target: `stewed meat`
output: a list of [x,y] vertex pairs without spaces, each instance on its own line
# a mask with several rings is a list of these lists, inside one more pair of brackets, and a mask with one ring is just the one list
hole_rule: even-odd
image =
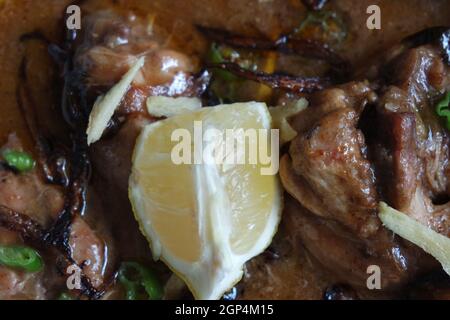
[[437,47],[429,45],[419,47],[388,54],[388,63],[378,69],[377,79],[370,88],[371,94],[355,100],[351,89],[356,85],[347,85],[317,93],[311,97],[311,105],[291,122],[299,134],[291,144],[289,152],[282,160],[280,172],[283,184],[289,193],[302,205],[296,209],[298,214],[292,224],[291,232],[296,233],[312,255],[333,273],[337,280],[361,289],[365,287],[367,266],[376,265],[383,269],[382,287],[389,291],[407,283],[416,275],[431,270],[436,264],[419,249],[390,235],[389,231],[380,226],[377,216],[377,203],[381,200],[386,201],[396,208],[409,214],[422,223],[445,235],[449,236],[448,171],[449,141],[447,132],[433,109],[436,102],[449,87],[450,71]]

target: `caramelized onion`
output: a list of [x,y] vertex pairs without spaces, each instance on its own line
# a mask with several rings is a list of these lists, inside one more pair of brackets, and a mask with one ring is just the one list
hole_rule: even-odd
[[238,64],[232,63],[222,63],[220,64],[215,64],[208,66],[211,68],[217,68],[228,71],[240,77],[262,83],[272,88],[276,88],[286,90],[295,93],[307,93],[323,89],[329,85],[330,81],[327,79],[316,77],[306,78],[276,73],[270,74],[248,70],[240,67]]
[[308,39],[298,39],[288,35],[282,36],[275,41],[270,40],[244,36],[230,33],[219,29],[198,26],[198,28],[206,37],[212,41],[224,44],[236,48],[251,50],[276,51],[285,54],[294,54],[309,58],[323,60],[329,63],[334,76],[339,80],[347,76],[350,68],[350,64],[331,49],[327,44],[316,40]]

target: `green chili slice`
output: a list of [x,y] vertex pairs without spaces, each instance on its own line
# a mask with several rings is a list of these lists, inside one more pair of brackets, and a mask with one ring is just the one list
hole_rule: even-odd
[[[208,56],[208,61],[215,64],[226,62],[230,62],[238,64],[242,68],[254,71],[258,70],[258,63],[260,56],[252,52],[248,52],[244,50],[237,50],[222,44],[212,43]],[[221,103],[230,103],[235,101],[237,88],[241,85],[244,80],[225,70],[217,69],[214,72],[214,81],[212,82],[211,89]]]
[[7,149],[2,152],[2,155],[4,159],[8,165],[9,166],[19,171],[20,172],[25,172],[29,171],[33,169],[35,165],[35,162],[32,157],[28,154],[24,152],[15,150],[11,150]]
[[436,105],[436,112],[439,116],[447,118],[445,124],[447,129],[450,130],[450,91],[448,92],[447,92],[443,99]]
[[[212,63],[217,64],[222,63],[227,61],[231,61],[228,58],[233,54],[228,51],[231,49],[228,49],[222,48],[215,43],[214,42],[211,46],[209,54],[209,61]],[[214,73],[219,77],[224,80],[228,81],[232,81],[236,80],[236,76],[235,76],[231,73],[225,70],[215,70]]]
[[[122,284],[126,292],[126,300],[138,300],[142,299],[157,300],[161,299],[163,295],[163,289],[155,274],[149,269],[138,263],[134,262],[123,262],[119,270],[118,275],[119,282]],[[145,294],[142,294],[144,290]]]
[[8,267],[22,269],[28,272],[37,272],[42,270],[44,264],[42,259],[37,251],[33,249],[28,247],[14,246],[0,246],[0,264]]

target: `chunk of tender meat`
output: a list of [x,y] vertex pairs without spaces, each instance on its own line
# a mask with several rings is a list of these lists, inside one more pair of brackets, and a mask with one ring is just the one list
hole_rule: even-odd
[[418,184],[418,176],[420,172],[419,161],[417,157],[416,130],[415,115],[412,113],[403,113],[385,112],[377,123],[377,126],[380,136],[376,143],[375,150],[373,154],[376,164],[378,164],[377,177],[381,185],[380,189],[384,191],[384,197],[399,210],[404,210],[409,204],[415,195]]
[[435,113],[434,106],[443,91],[450,89],[450,68],[443,64],[440,51],[428,45],[408,50],[402,53],[390,63],[384,72],[392,76],[377,105],[377,124],[375,141],[369,147],[371,156],[374,160],[377,178],[380,182],[380,189],[389,203],[399,210],[407,213],[424,224],[446,235],[450,235],[450,229],[449,218],[450,204],[436,205],[432,203],[449,197],[449,149],[450,137],[448,132],[442,125],[441,121]]
[[[355,232],[365,237],[374,233],[379,225],[376,215],[378,203],[374,177],[369,161],[365,157],[363,151],[365,147],[363,135],[356,127],[358,118],[356,112],[349,108],[343,108],[330,113],[325,116],[312,127],[309,131],[299,135],[292,143],[290,149],[290,154],[292,158],[292,172],[283,170],[289,176],[281,175],[289,192],[295,196],[303,205],[316,214],[325,218],[336,220]],[[291,183],[287,181],[292,174],[294,178],[302,183]]]
[[[368,265],[379,265],[383,271],[382,284],[384,291],[391,291],[405,284],[420,272],[436,266],[434,261],[427,256],[418,248],[394,239],[389,231],[382,227],[376,213],[380,196],[378,192],[379,182],[375,175],[364,136],[359,128],[362,112],[368,103],[374,104],[378,102],[377,96],[364,84],[352,83],[347,85],[317,93],[312,97],[310,107],[297,115],[292,124],[299,134],[291,143],[289,154],[282,158],[280,166],[280,175],[284,187],[301,205],[293,219],[289,224],[289,231],[296,236],[322,265],[332,273],[338,283],[351,284],[361,294],[365,294]],[[414,150],[411,140],[401,136],[397,136],[390,149],[384,149],[385,158],[392,163],[392,159],[410,160],[410,149]],[[395,118],[384,124],[388,135],[401,133],[408,130],[413,131],[414,121],[405,116],[399,119]],[[416,167],[407,168],[402,167],[400,162],[396,173],[397,177],[409,176],[409,172]],[[404,151],[393,154],[393,147]],[[414,182],[410,182],[414,191]],[[408,181],[403,181],[405,188]]]
[[43,278],[41,273],[39,274],[27,273],[22,271],[12,270],[6,267],[0,266],[0,300],[43,300],[47,298],[47,292],[45,279]]
[[198,68],[195,60],[180,52],[165,47],[155,33],[149,31],[148,26],[144,20],[135,16],[122,16],[110,11],[101,11],[87,17],[83,26],[84,33],[77,50],[75,57],[77,67],[87,75],[89,88],[108,88],[117,83],[136,61],[140,57],[145,56],[145,63],[134,79],[132,86],[118,110],[118,114],[128,114],[134,112],[146,113],[145,100],[149,95],[161,95],[168,96],[197,95],[197,88],[200,84],[192,73]]
[[[22,271],[12,269],[4,266],[0,266],[0,300],[5,300],[34,299],[41,300],[46,298],[47,291],[45,287],[45,283],[42,272],[37,274],[35,273],[26,273]],[[23,243],[17,233],[8,230],[0,227],[0,245],[17,245]]]
[[392,61],[386,72],[395,76],[388,82],[389,86],[381,97],[377,109],[381,117],[380,122],[384,121],[386,116],[393,117],[388,113],[403,113],[408,112],[413,115],[415,123],[415,132],[409,131],[404,134],[416,135],[406,139],[413,139],[417,142],[415,154],[421,162],[421,174],[420,178],[425,188],[430,191],[430,196],[448,194],[449,185],[448,172],[449,146],[450,138],[448,133],[442,125],[441,119],[436,115],[434,107],[442,92],[450,90],[450,67],[443,64],[440,51],[432,47],[426,46],[408,50]]
[[[0,167],[0,205],[4,206],[30,218],[38,224],[44,230],[50,228],[62,211],[64,204],[64,197],[63,190],[58,186],[45,184],[40,174],[40,168],[38,167],[27,173],[15,173]],[[104,266],[106,259],[105,244],[99,235],[80,217],[75,217],[71,229],[69,243],[74,260],[81,265],[86,264],[84,271],[94,286],[100,286],[103,281]],[[56,268],[53,258],[46,265],[45,270],[36,274],[32,274],[5,267],[0,267],[0,297],[7,299],[38,299],[51,298],[47,295],[52,293],[52,286],[57,285],[53,279],[61,279],[55,275]],[[23,239],[16,233],[0,228],[0,245],[24,245]],[[15,136],[11,135],[8,143],[3,147],[18,150],[22,150],[21,145]],[[48,274],[52,274],[51,281],[47,279]]]
[[423,46],[411,49],[405,51],[391,61],[383,71],[387,79],[387,83],[396,86],[407,93],[408,100],[408,104],[411,109],[418,110],[428,107],[429,97],[446,89],[450,84],[450,76],[448,72],[449,67],[444,64],[440,50],[432,46]]
[[[44,226],[48,226],[51,221],[55,219],[62,208],[64,203],[63,195],[60,188],[53,186],[46,185],[43,181],[36,169],[30,172],[21,174],[16,174],[4,168],[0,167],[0,204],[30,217]],[[2,149],[9,149],[23,151],[21,143],[14,134],[11,134],[7,143]]]
[[[396,289],[413,279],[420,267],[426,264],[433,265],[433,261],[424,258],[424,254],[414,248],[409,248],[404,246],[390,235],[385,229],[380,229],[376,236],[366,240],[362,240],[342,227],[339,223],[319,218],[289,197],[286,202],[286,210],[296,213],[287,216],[288,231],[296,241],[303,243],[317,260],[328,270],[329,276],[335,283],[342,283],[350,285],[356,289],[360,297],[377,297],[394,297]],[[367,268],[372,265],[377,265],[382,269],[381,285],[383,292],[368,292],[367,287]]]
[[324,90],[311,95],[308,99],[310,108],[306,109],[293,118],[291,122],[293,128],[298,132],[302,132],[312,129],[310,128],[324,116],[333,111],[340,109],[352,107],[358,115],[359,115],[367,104],[375,101],[377,97],[375,93],[366,82],[351,82],[337,87]]
[[72,257],[78,265],[82,266],[83,272],[90,280],[92,285],[97,288],[103,284],[105,267],[107,262],[106,255],[106,245],[98,236],[90,226],[80,217],[76,217],[72,223],[69,242],[72,252]]
[[137,60],[141,56],[145,56],[146,61],[142,69],[135,78],[133,84],[137,86],[159,86],[172,84],[176,77],[180,77],[189,78],[188,73],[193,72],[193,66],[188,57],[178,52],[167,49],[161,49],[157,43],[153,41],[148,41],[137,46],[124,45],[112,49],[100,46],[93,47],[78,58],[82,63],[89,75],[89,81],[90,85],[101,86],[110,86],[118,82],[121,78]]
[[0,170],[0,204],[26,215],[37,221],[43,226],[48,226],[50,222],[54,220],[62,208],[64,203],[63,195],[57,187],[45,185],[40,177],[33,173],[29,173],[21,175],[17,175],[9,171]]

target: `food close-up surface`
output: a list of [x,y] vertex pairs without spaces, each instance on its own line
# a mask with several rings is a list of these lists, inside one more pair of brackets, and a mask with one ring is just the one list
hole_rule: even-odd
[[0,0],[0,300],[298,300],[423,299],[450,300],[450,0],[89,0]]

